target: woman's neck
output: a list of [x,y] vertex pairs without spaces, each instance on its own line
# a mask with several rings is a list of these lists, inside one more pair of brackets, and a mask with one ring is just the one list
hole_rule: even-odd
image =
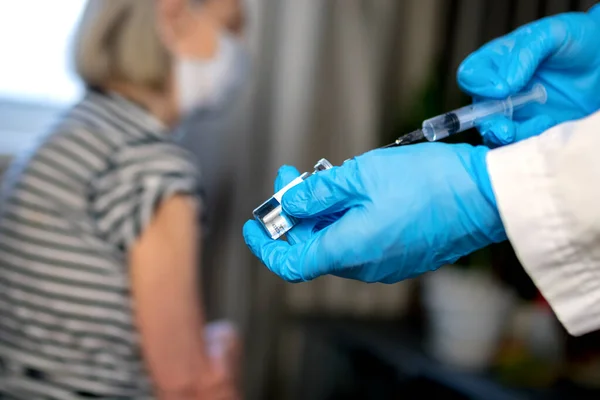
[[167,126],[174,126],[179,117],[179,112],[167,90],[163,93],[127,83],[117,82],[107,84],[107,89],[116,93],[144,108]]

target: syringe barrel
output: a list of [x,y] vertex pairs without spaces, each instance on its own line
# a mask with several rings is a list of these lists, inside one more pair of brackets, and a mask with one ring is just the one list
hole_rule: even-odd
[[425,138],[429,141],[436,141],[447,137],[456,133],[460,132],[461,123],[455,112],[452,112],[434,117],[423,122],[422,129]]
[[497,101],[487,101],[469,105],[445,114],[424,121],[422,129],[427,140],[431,141],[435,141],[443,139],[449,136],[466,130],[475,127],[478,122],[483,118],[493,115],[504,115],[511,118],[513,109],[511,101],[508,99]]
[[503,100],[493,100],[476,103],[439,116],[434,117],[423,122],[422,128],[425,138],[429,141],[437,141],[459,132],[478,126],[483,120],[492,116],[503,115],[511,119],[515,110],[533,102],[545,103],[547,96],[545,88],[540,84],[536,84],[530,91],[514,95]]

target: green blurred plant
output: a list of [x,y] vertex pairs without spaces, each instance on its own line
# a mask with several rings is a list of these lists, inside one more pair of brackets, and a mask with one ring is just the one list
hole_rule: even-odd
[[487,270],[492,271],[492,257],[491,250],[488,246],[475,252],[457,261],[456,265],[463,268],[469,269],[474,268],[481,269],[483,268]]
[[432,116],[442,113],[443,99],[441,95],[443,92],[443,82],[441,78],[443,69],[441,62],[435,62],[421,90],[417,91],[412,100],[407,113],[399,111],[395,113],[393,127],[389,132],[385,132],[385,143],[391,142],[404,133],[409,132],[420,127],[422,121]]
[[[414,93],[408,112],[402,112],[398,110],[393,118],[392,128],[388,132],[384,132],[384,143],[390,143],[403,134],[419,128],[424,120],[443,113],[450,110],[445,108],[444,99],[445,92],[444,88],[445,82],[442,78],[449,73],[440,60],[433,63],[427,78],[422,88]],[[475,145],[481,144],[481,138],[477,131],[473,129],[442,140],[448,143],[467,143]],[[472,100],[468,95],[461,93],[456,99],[452,99],[448,108],[453,109],[469,104]],[[450,84],[456,84],[453,79]]]

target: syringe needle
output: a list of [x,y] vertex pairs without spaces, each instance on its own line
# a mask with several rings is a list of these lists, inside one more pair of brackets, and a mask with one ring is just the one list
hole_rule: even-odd
[[387,148],[400,146],[410,144],[420,140],[424,138],[423,130],[419,129],[401,136],[390,144],[381,148]]
[[399,143],[398,145],[399,139],[397,139],[397,140],[387,145],[381,147],[382,149],[387,148],[395,147],[399,145]]

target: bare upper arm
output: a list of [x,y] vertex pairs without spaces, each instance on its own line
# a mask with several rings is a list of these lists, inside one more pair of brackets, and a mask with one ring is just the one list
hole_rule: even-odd
[[198,260],[200,239],[200,227],[198,223],[198,208],[197,203],[192,197],[185,195],[175,195],[163,202],[156,211],[153,219],[130,250],[130,262],[133,273],[138,268],[146,269],[141,264],[148,264],[151,269],[159,266],[159,261],[175,265],[175,261],[180,261],[175,268],[185,268],[184,265],[196,265]]
[[200,251],[200,227],[197,222],[198,208],[197,204],[191,196],[175,195],[163,202],[158,208],[153,219],[130,250],[130,271],[134,296],[143,285],[156,285],[164,290],[164,285],[184,285],[191,291],[192,284],[197,285],[199,255]]
[[130,266],[131,282],[137,326],[140,332],[143,351],[147,363],[157,385],[167,390],[178,390],[194,383],[205,356],[202,341],[203,320],[202,307],[198,293],[199,282],[198,273],[199,267],[198,262],[200,229],[197,223],[198,208],[190,196],[176,195],[163,202],[157,210],[154,217],[130,251]]

